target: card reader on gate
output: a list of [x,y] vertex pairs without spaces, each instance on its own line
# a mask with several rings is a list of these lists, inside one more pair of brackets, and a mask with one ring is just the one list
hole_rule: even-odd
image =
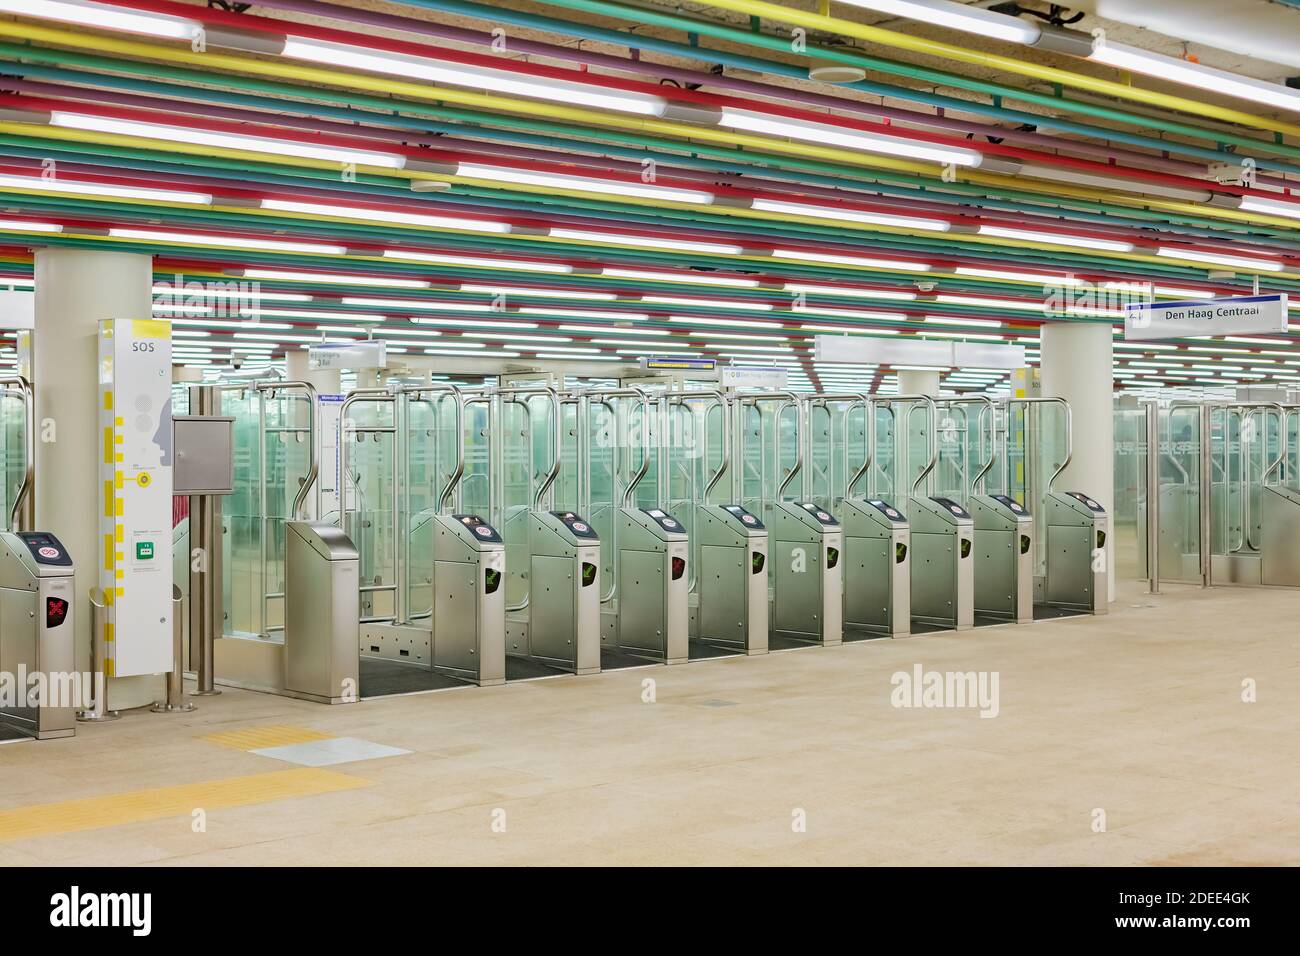
[[19,532],[18,536],[26,544],[34,560],[39,564],[61,567],[72,567],[72,561],[67,551],[61,543],[53,534],[46,532]]

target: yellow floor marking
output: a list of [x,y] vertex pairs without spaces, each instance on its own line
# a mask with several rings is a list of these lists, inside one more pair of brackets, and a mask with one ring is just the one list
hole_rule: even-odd
[[334,736],[304,727],[289,725],[271,725],[240,730],[220,732],[204,736],[201,739],[223,746],[241,750],[253,750],[330,739]]
[[369,780],[317,768],[301,768],[183,785],[96,796],[53,803],[31,805],[0,811],[0,842],[95,829],[189,814],[199,807],[206,811],[346,790],[371,785]]

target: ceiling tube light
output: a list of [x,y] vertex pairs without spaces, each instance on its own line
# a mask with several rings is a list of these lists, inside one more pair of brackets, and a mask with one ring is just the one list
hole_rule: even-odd
[[1172,247],[1161,246],[1157,248],[1156,254],[1162,257],[1186,260],[1224,266],[1265,271],[1283,271],[1285,267],[1282,263],[1268,260],[1257,259]]
[[1164,81],[1191,86],[1217,94],[1230,96],[1292,111],[1300,111],[1300,92],[1278,84],[1260,80],[1120,44],[1103,41],[1095,43],[1089,59],[1124,70],[1150,75]]
[[982,225],[977,228],[980,234],[994,237],[1046,243],[1057,245],[1117,252],[1132,252],[1136,246],[1130,242],[1060,234],[993,226]]
[[752,303],[737,301],[660,296],[642,296],[641,301],[645,303],[708,308],[741,309],[764,311],[770,311],[775,308],[771,304],[758,302]]
[[465,332],[462,336],[473,339],[491,339],[510,338],[512,342],[568,343],[573,341],[571,337],[543,335],[521,335],[511,331],[504,330],[500,332]]
[[964,305],[991,308],[1001,308],[1028,311],[1042,311],[1046,308],[1044,302],[1023,300],[941,294],[934,297],[934,301],[945,304]]
[[704,326],[739,327],[748,328],[767,329],[777,331],[783,330],[784,326],[780,323],[756,320],[730,319],[714,319],[675,315],[668,318],[669,322],[689,325]]
[[529,271],[562,274],[574,272],[573,267],[560,263],[550,263],[437,254],[395,249],[383,250],[382,257],[387,258],[459,266],[465,266],[508,269],[518,271]]
[[170,320],[173,326],[193,326],[219,328],[277,330],[290,330],[294,328],[292,324],[254,321],[229,321],[210,319],[174,318]]
[[344,297],[339,300],[344,305],[352,305],[393,310],[422,309],[469,309],[477,311],[487,310],[491,307],[480,303],[459,303],[418,299],[402,299],[359,297]]
[[788,291],[833,296],[904,301],[912,301],[917,299],[917,293],[898,290],[869,290],[845,287],[814,285],[799,283],[785,283],[782,288]]
[[722,107],[719,125],[726,128],[811,142],[821,145],[837,146],[874,153],[968,167],[979,167],[984,157],[976,150],[908,140],[897,136],[885,135],[827,124],[727,107]]
[[1084,280],[1072,275],[1063,276],[1035,273],[967,267],[958,267],[953,270],[954,274],[966,276],[1022,282],[1037,283],[1047,286],[1060,286],[1065,285],[1074,286],[1083,284]]
[[553,238],[566,239],[646,248],[728,255],[738,255],[744,252],[743,247],[735,245],[616,234],[561,228],[551,228],[548,233]]
[[313,300],[312,296],[304,294],[267,292],[246,288],[222,289],[206,285],[187,287],[183,283],[176,285],[153,285],[151,291],[154,295],[175,300],[183,300],[191,296],[200,300],[215,299],[232,299],[245,300],[252,299],[283,302],[308,302]]
[[1300,202],[1294,202],[1254,196],[1242,196],[1238,208],[1245,211],[1258,212],[1264,214],[1293,218],[1300,218]]
[[430,227],[440,229],[456,229],[497,233],[510,233],[510,225],[501,222],[438,216],[392,210],[268,199],[260,201],[263,209],[388,223]]
[[947,232],[952,228],[952,224],[944,220],[869,212],[850,208],[833,208],[761,199],[754,199],[750,207],[755,210],[824,219],[893,227],[919,229],[928,231]]
[[399,169],[404,167],[407,158],[402,155],[255,136],[119,119],[109,117],[56,111],[51,114],[50,125],[66,128],[228,149],[251,151],[302,159]]
[[708,204],[714,201],[714,194],[706,191],[651,185],[618,180],[610,180],[573,175],[540,172],[467,163],[460,163],[457,175],[467,178],[534,186],[622,196],[629,196],[697,204]]
[[602,268],[601,274],[609,277],[685,283],[740,288],[756,288],[761,284],[758,280],[716,276],[694,273],[675,274],[641,270],[614,268]]
[[644,313],[583,310],[543,307],[522,307],[516,311],[522,314],[552,316],[568,318],[582,318],[605,319],[616,321],[644,321],[649,319],[649,315]]
[[560,325],[557,330],[572,332],[601,335],[611,334],[645,336],[658,336],[667,337],[672,335],[672,331],[666,330],[631,327],[626,328],[613,325],[592,326],[588,325]]
[[65,228],[60,224],[37,222],[30,222],[14,220],[0,220],[0,230],[26,232],[60,233]]
[[1002,321],[987,319],[963,318],[936,315],[927,315],[923,318],[925,323],[978,327],[988,327],[999,328],[1003,326]]
[[819,263],[852,265],[886,270],[903,271],[928,271],[932,268],[929,264],[906,261],[888,260],[844,255],[777,249],[772,252],[773,258]]
[[239,310],[241,315],[254,316],[272,316],[286,318],[321,319],[334,319],[359,322],[385,322],[387,317],[383,315],[301,310],[247,308]]
[[376,286],[399,288],[426,289],[431,288],[431,283],[421,280],[417,280],[350,275],[329,274],[249,268],[238,271],[244,278],[310,282],[326,284]]
[[167,39],[192,39],[202,28],[202,24],[196,20],[143,11],[127,10],[107,4],[95,3],[88,0],[0,0],[0,12],[69,23],[76,26],[117,30]]
[[136,240],[187,244],[310,254],[341,255],[347,253],[347,247],[341,246],[293,241],[260,239],[244,236],[218,236],[202,234],[163,232],[115,227],[108,230],[110,237]]
[[809,314],[849,319],[863,319],[875,321],[906,321],[908,316],[903,313],[875,311],[871,310],[850,310],[815,307],[795,308],[795,313],[804,314]]
[[30,191],[64,193],[204,205],[212,203],[212,195],[193,191],[165,190],[86,182],[78,182],[30,176],[0,175],[0,188]]
[[324,65],[392,75],[407,80],[414,79],[560,102],[567,105],[613,110],[647,116],[661,116],[669,109],[668,99],[654,95],[600,86],[596,83],[581,83],[406,54],[376,50],[345,44],[288,36],[285,41],[281,56]]
[[526,297],[563,298],[612,301],[619,297],[612,293],[594,292],[583,290],[543,289],[481,285],[475,284],[463,284],[459,286],[461,292],[525,296]]
[[849,5],[878,12],[920,21],[930,24],[1001,40],[1029,45],[1037,41],[1041,31],[1038,26],[1014,17],[947,0],[841,0]]
[[435,318],[420,316],[410,316],[409,321],[418,325],[453,327],[497,328],[526,330],[539,328],[538,323],[501,320],[484,320]]

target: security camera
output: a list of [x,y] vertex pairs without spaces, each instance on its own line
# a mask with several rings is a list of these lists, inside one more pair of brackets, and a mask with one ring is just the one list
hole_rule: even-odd
[[240,369],[244,363],[244,357],[241,355],[232,355],[230,360],[233,368]]

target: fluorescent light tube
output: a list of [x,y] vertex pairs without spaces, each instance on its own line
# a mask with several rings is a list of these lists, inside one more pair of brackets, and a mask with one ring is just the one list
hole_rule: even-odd
[[871,258],[833,254],[776,249],[772,254],[774,258],[832,264],[841,264],[896,271],[929,271],[932,267],[926,263]]
[[396,278],[385,278],[355,275],[327,274],[249,268],[241,270],[241,275],[246,278],[310,282],[326,284],[377,286],[399,288],[426,289],[432,287],[428,281]]
[[332,245],[282,240],[269,240],[243,236],[217,236],[202,234],[163,232],[124,228],[109,228],[109,235],[118,238],[247,249],[329,255],[341,255],[347,252],[347,247]]
[[751,206],[755,210],[840,221],[942,232],[950,231],[951,224],[943,220],[869,212],[848,208],[833,208],[761,199],[754,199]]
[[913,141],[899,137],[781,116],[769,115],[723,106],[719,126],[749,132],[801,140],[818,144],[843,147],[874,153],[969,167],[978,167],[984,157],[977,150]]
[[0,175],[0,188],[9,188],[42,192],[52,192],[183,203],[208,204],[213,200],[211,195],[193,191],[165,190],[86,182],[79,182],[57,179],[48,179],[32,176]]
[[1161,246],[1156,249],[1157,255],[1169,258],[1181,259],[1231,267],[1269,271],[1284,271],[1284,265],[1278,262],[1178,248]]
[[630,269],[612,268],[602,268],[602,275],[612,277],[674,282],[741,288],[756,288],[761,284],[756,280],[707,275],[693,272],[677,274]]
[[0,11],[32,18],[40,18],[69,23],[79,26],[117,30],[169,39],[191,39],[202,26],[198,21],[163,14],[133,10],[82,0],[0,0]]
[[508,269],[518,271],[529,271],[566,274],[572,272],[573,268],[567,264],[535,262],[428,253],[396,249],[383,251],[384,258],[453,265]]
[[468,178],[535,186],[623,196],[632,196],[706,205],[714,200],[714,195],[706,191],[611,180],[580,176],[540,172],[467,163],[460,163],[457,175]]
[[251,151],[303,159],[312,159],[343,164],[367,165],[388,168],[403,168],[406,158],[401,155],[254,136],[112,118],[108,117],[55,111],[51,114],[50,125],[66,128],[228,149]]
[[1124,241],[1101,239],[993,226],[978,226],[978,233],[995,237],[1047,243],[1057,245],[1118,252],[1131,252],[1135,247],[1132,243]]
[[1120,44],[1101,42],[1095,44],[1089,59],[1121,69],[1146,74],[1165,81],[1191,86],[1217,94],[1235,97],[1292,111],[1300,111],[1300,93],[1281,85],[1251,78]]
[[507,233],[511,230],[509,224],[500,222],[457,218],[370,208],[268,199],[263,199],[260,206],[265,209],[379,222],[420,226],[441,229],[454,229],[500,233]]
[[615,234],[563,228],[550,228],[549,233],[550,237],[600,243],[693,252],[738,255],[744,251],[742,247],[736,245]]

